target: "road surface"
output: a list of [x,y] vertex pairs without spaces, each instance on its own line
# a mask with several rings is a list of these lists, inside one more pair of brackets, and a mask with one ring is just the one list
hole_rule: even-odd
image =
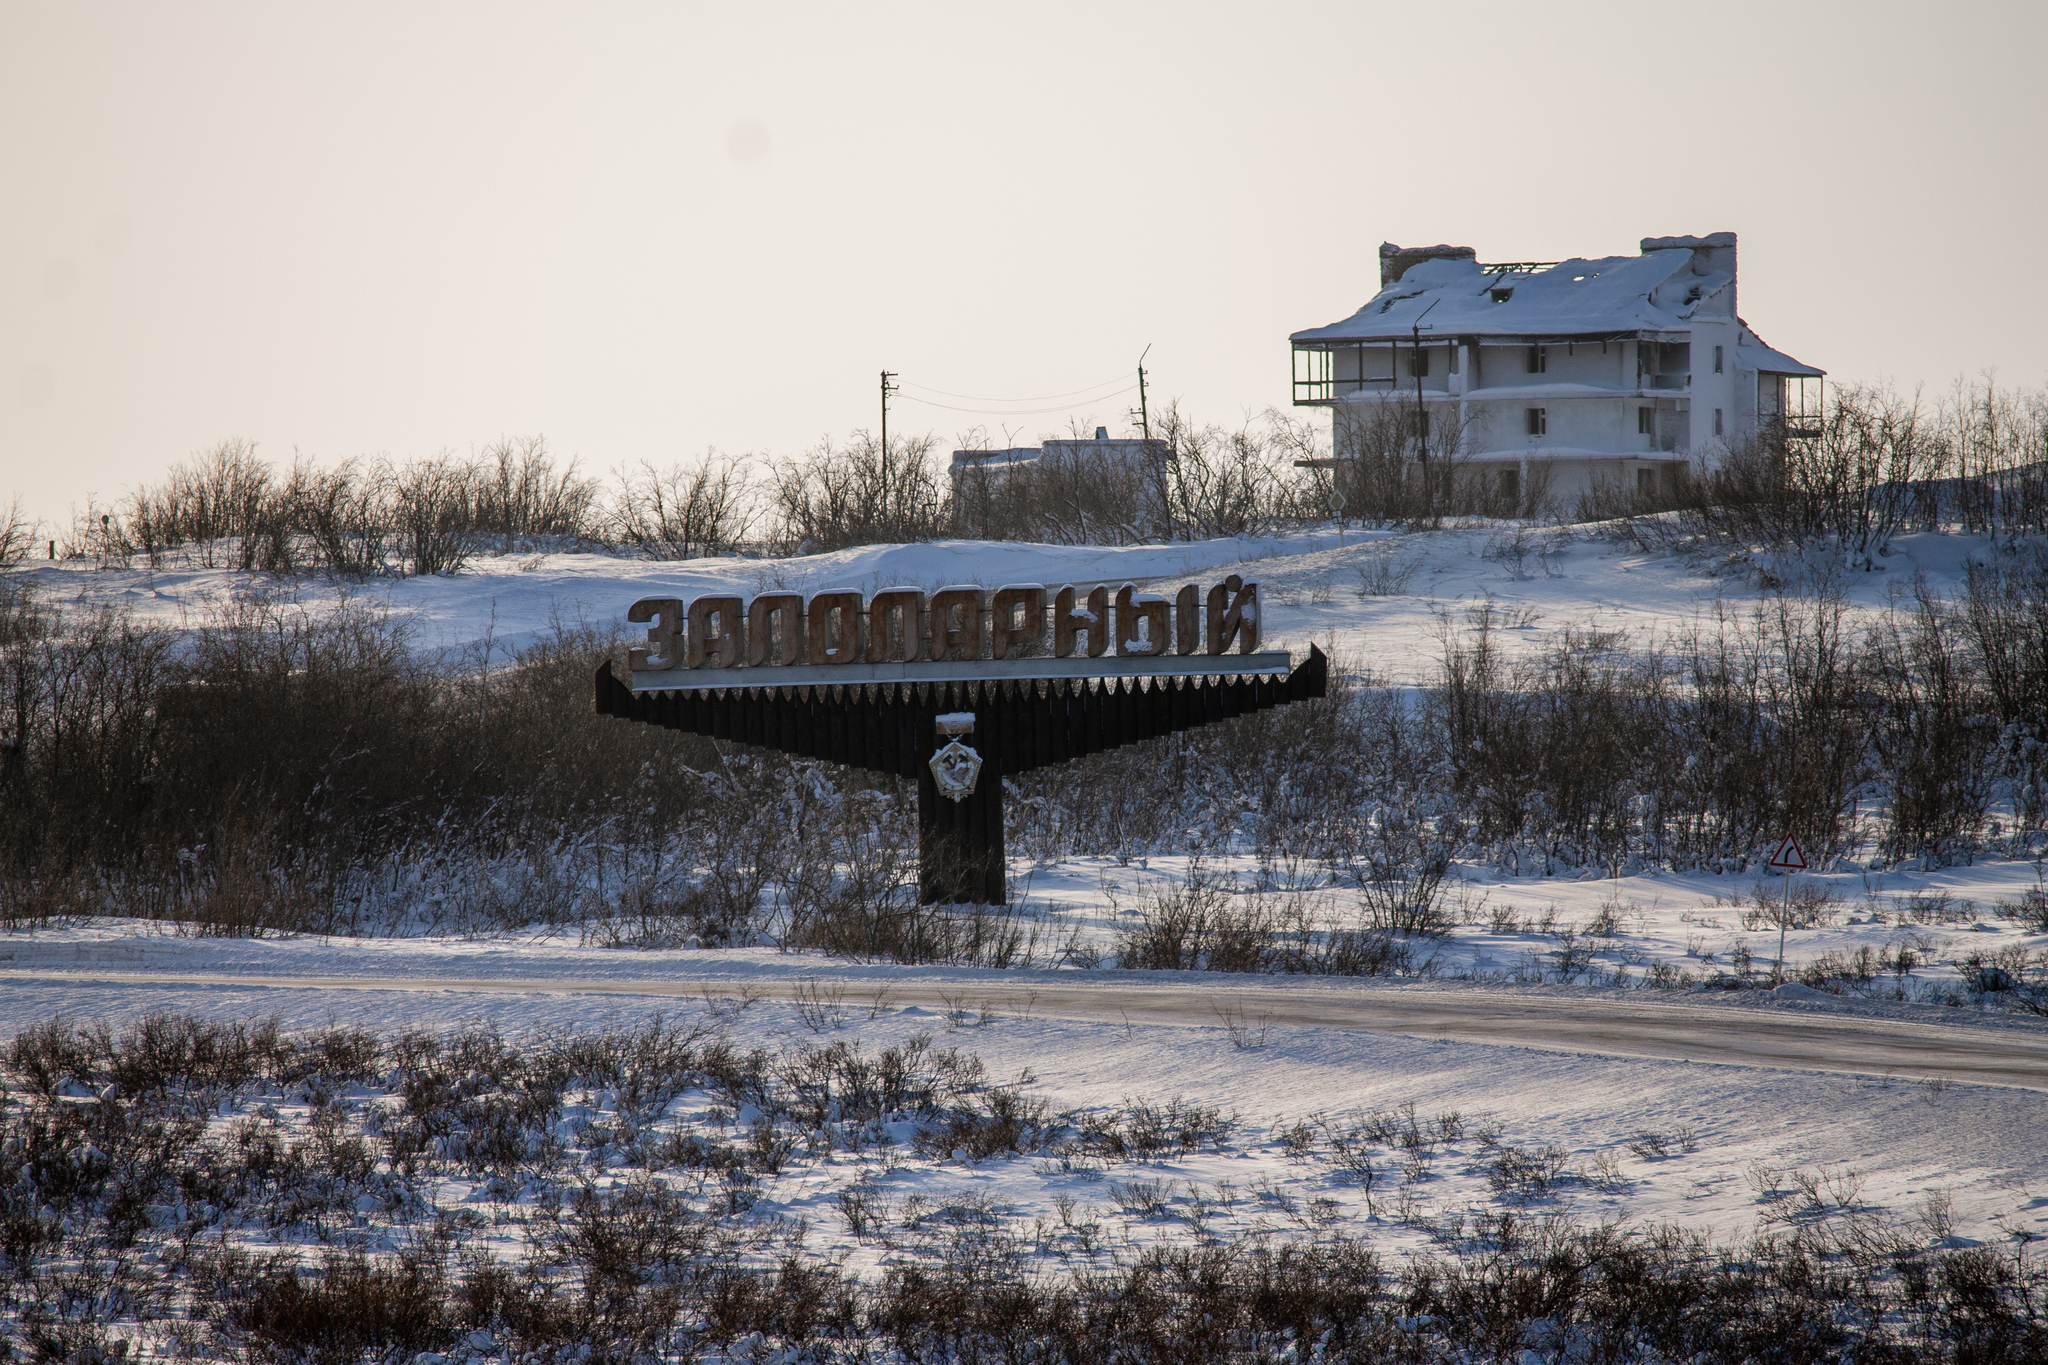
[[[2048,1091],[2048,1028],[1995,1028],[1950,1020],[1926,1023],[1818,1010],[1757,1009],[1730,1002],[1704,1005],[1642,991],[1610,999],[1343,981],[1266,986],[1237,984],[1245,978],[1151,983],[1124,973],[1025,980],[950,980],[911,968],[847,980],[821,979],[813,989],[844,990],[849,1007],[884,989],[891,1008],[914,1004],[936,1010],[989,1008],[1044,1017],[1167,1025],[1334,1028],[1567,1052],[1977,1083]],[[0,970],[0,989],[7,983],[65,984],[79,988],[79,1008],[90,1010],[92,989],[160,986],[506,995],[535,993],[690,998],[745,993],[788,1000],[806,986],[789,974],[663,977],[347,976],[100,970]]]

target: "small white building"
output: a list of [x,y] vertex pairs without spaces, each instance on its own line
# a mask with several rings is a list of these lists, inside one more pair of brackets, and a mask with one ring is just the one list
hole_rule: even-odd
[[949,476],[957,497],[962,491],[964,482],[979,475],[992,479],[1026,471],[1041,465],[1069,461],[1097,462],[1122,466],[1141,466],[1149,458],[1156,459],[1164,447],[1161,441],[1138,438],[1111,438],[1105,427],[1097,427],[1093,439],[1053,439],[1036,446],[989,449],[955,449],[950,456]]
[[1551,497],[1572,497],[1600,483],[1648,491],[1675,485],[1679,470],[1695,455],[1712,465],[1736,445],[1797,423],[1819,399],[1804,386],[1825,372],[1766,346],[1737,312],[1736,234],[1641,239],[1640,255],[1550,262],[1480,263],[1470,247],[1380,248],[1381,291],[1342,322],[1293,333],[1294,404],[1331,408],[1333,448],[1339,459],[1358,452],[1368,431],[1388,431],[1389,403],[1427,412],[1433,440],[1455,431],[1461,454],[1512,496],[1540,469]]
[[1104,537],[1120,542],[1158,534],[1168,512],[1162,494],[1167,448],[1164,440],[1113,438],[1100,426],[1093,438],[1051,439],[1039,446],[954,450],[949,470],[956,531],[980,536],[1015,535],[1073,543]]

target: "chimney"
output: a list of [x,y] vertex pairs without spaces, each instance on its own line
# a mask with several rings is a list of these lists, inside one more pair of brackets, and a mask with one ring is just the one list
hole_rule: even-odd
[[1096,431],[1095,438],[1098,442],[1105,442],[1109,439],[1106,427],[1098,426]]
[[1694,253],[1690,268],[1696,276],[1718,271],[1724,272],[1733,277],[1736,273],[1736,255],[1737,233],[1724,231],[1701,236],[1646,237],[1640,240],[1641,251],[1647,253],[1656,250],[1689,249]]
[[1457,259],[1476,260],[1476,251],[1472,248],[1441,244],[1429,247],[1403,248],[1389,242],[1383,242],[1379,248],[1382,288],[1397,283],[1411,267],[1423,261],[1438,259]]

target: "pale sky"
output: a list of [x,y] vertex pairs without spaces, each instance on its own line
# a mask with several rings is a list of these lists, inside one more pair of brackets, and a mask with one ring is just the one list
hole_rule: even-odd
[[[111,500],[189,453],[241,436],[275,459],[473,450],[504,434],[540,434],[589,471],[722,451],[785,454],[876,421],[878,371],[897,370],[911,396],[1029,399],[1115,385],[1149,343],[1152,397],[1227,423],[1288,400],[1288,332],[1345,317],[1377,290],[1377,244],[1465,243],[1489,261],[1633,253],[1642,235],[1738,231],[1741,312],[1769,343],[1846,380],[1941,386],[1992,367],[2009,384],[2048,382],[2047,5],[1974,3],[965,5],[0,3],[0,491],[57,520],[90,492]],[[1077,423],[1121,428],[1133,394],[1043,414],[987,417],[898,401],[891,432],[935,431],[944,446],[976,422],[1022,443]]]

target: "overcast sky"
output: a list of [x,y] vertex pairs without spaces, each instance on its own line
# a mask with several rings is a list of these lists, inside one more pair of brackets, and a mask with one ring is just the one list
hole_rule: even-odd
[[64,4],[0,2],[0,497],[18,490],[36,515],[64,520],[88,492],[112,499],[192,452],[241,436],[275,458],[470,451],[504,434],[540,434],[591,471],[722,451],[782,454],[876,421],[878,371],[902,375],[891,430],[1036,439],[1073,421],[1122,429],[1131,394],[1030,415],[985,416],[910,402],[1031,410],[1070,401],[985,403],[1117,388],[1148,343],[1153,397],[1225,422],[1288,401],[1288,332],[1346,317],[1377,289],[1377,244],[1466,243],[1488,261],[1633,253],[1642,235],[1738,231],[1741,312],[1769,343],[1844,379],[1941,386],[1991,367],[2015,385],[2048,381],[2047,6],[2038,3],[1603,5],[964,5]]

